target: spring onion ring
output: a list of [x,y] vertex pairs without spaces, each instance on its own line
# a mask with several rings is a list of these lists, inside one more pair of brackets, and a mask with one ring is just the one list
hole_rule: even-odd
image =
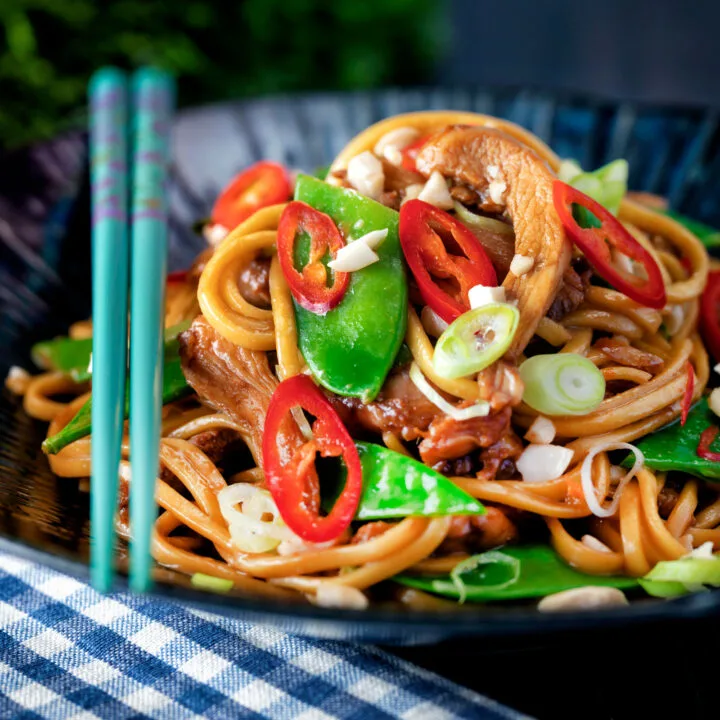
[[592,411],[602,402],[605,392],[605,380],[599,369],[589,359],[574,353],[562,353],[553,355],[537,355],[525,361],[519,368],[520,375],[525,384],[523,399],[526,404],[545,415],[583,415]]
[[478,372],[487,367],[504,355],[510,345],[518,327],[520,316],[518,309],[512,305],[501,303],[493,303],[476,308],[462,314],[443,332],[436,344],[433,357],[433,368],[440,377],[454,379]]

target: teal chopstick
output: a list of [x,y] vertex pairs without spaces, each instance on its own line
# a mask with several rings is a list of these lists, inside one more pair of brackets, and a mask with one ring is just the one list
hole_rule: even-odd
[[127,349],[128,241],[127,215],[128,195],[127,170],[128,149],[127,130],[127,84],[124,74],[115,68],[104,68],[95,73],[89,84],[90,122],[90,146],[92,201],[92,267],[93,341],[92,346],[93,376],[101,380],[93,383],[91,471],[91,579],[96,590],[107,591],[112,584],[114,572],[114,518],[117,506],[118,474],[122,443]]
[[164,306],[167,263],[167,179],[170,151],[170,125],[174,95],[172,79],[166,73],[146,67],[133,76],[134,141],[131,252],[130,407],[130,439],[132,478],[130,485],[130,588],[141,593],[150,588],[152,562],[150,552],[153,528],[157,515],[154,494],[159,468],[159,450],[161,427]]

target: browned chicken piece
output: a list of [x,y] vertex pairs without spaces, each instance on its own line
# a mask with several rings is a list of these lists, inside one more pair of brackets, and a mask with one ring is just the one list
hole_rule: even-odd
[[632,347],[627,341],[617,338],[601,338],[594,343],[594,347],[598,349],[605,355],[618,364],[635,368],[655,374],[661,370],[664,364],[663,359],[655,354]]
[[379,202],[389,208],[394,210],[399,211],[401,204],[401,196],[400,191],[396,190],[384,191],[379,198]]
[[478,449],[488,448],[505,435],[510,424],[511,408],[507,407],[502,410],[487,416],[458,421],[444,414],[439,416],[431,423],[425,436],[418,448],[422,461],[427,465],[434,468],[442,468],[446,460],[450,460],[464,456]]
[[[179,336],[182,369],[188,382],[208,404],[230,416],[242,429],[242,433],[251,448],[261,449],[264,423],[271,396],[278,383],[270,370],[266,353],[242,348],[223,338],[204,317],[198,316],[190,328]],[[282,462],[288,462],[296,449],[306,442],[294,421],[289,416],[283,424],[277,442]]]
[[380,158],[382,164],[384,176],[384,191],[400,191],[413,184],[424,184],[426,180],[422,175],[408,170],[401,166],[397,166],[391,163],[384,158]]
[[482,195],[501,196],[515,232],[515,253],[534,258],[534,266],[525,275],[508,274],[503,283],[510,297],[517,299],[522,319],[509,352],[511,359],[520,354],[535,333],[538,324],[552,303],[571,258],[571,245],[553,205],[552,188],[555,177],[545,162],[526,146],[498,130],[484,127],[449,126],[427,141],[416,158],[417,170],[426,176],[437,170],[445,177],[469,186]]
[[515,365],[503,360],[499,360],[483,370],[478,375],[477,380],[479,388],[479,397],[490,404],[491,412],[495,412],[508,406],[514,407],[520,404],[524,390],[524,384]]
[[511,263],[515,254],[515,235],[511,232],[496,232],[486,228],[474,226],[467,224],[466,226],[474,235],[485,250],[493,265],[500,281],[507,277]]
[[651,208],[659,210],[665,210],[668,206],[667,199],[661,196],[652,193],[632,191],[627,193],[626,198]]
[[368,541],[383,534],[392,527],[392,524],[384,521],[374,521],[362,525],[354,535],[351,540],[351,544],[360,544]]
[[[228,449],[238,442],[238,434],[233,430],[229,428],[220,428],[206,431],[194,436],[189,439],[189,442],[199,448],[209,459],[213,464],[218,465]],[[161,479],[172,484],[173,472],[162,466],[160,474]]]
[[[420,392],[410,378],[407,368],[392,372],[374,402],[365,404],[358,399],[329,395],[330,400],[346,426],[352,429],[363,429],[379,434],[388,431],[398,434],[406,441],[422,438],[418,448],[422,460],[428,465],[437,469],[447,469],[447,462],[461,458],[478,449],[488,448],[502,438],[509,428],[511,411],[507,395],[502,395],[502,390],[496,387],[497,398],[505,397],[505,402],[488,416],[459,421],[453,419],[441,411]],[[518,398],[513,394],[512,403],[517,404],[522,393],[522,382],[518,380],[520,386]],[[513,377],[518,372],[507,364],[507,370]],[[497,377],[504,378],[506,374],[502,370]]]
[[190,438],[189,442],[197,447],[216,465],[221,461],[226,452],[232,445],[238,441],[238,436],[236,432],[229,428],[220,428],[203,432]]
[[366,404],[357,398],[330,395],[329,399],[345,424],[350,427],[360,427],[373,432],[381,433],[387,431],[400,434],[405,440],[415,440],[427,430],[432,420],[442,412],[423,395],[409,377],[409,371],[406,367],[393,371],[387,378],[381,390],[373,402]]
[[517,471],[515,463],[524,450],[524,444],[509,425],[506,433],[497,441],[487,448],[482,450],[479,457],[483,468],[475,475],[480,479],[486,480],[507,479],[517,476]]
[[581,275],[570,265],[563,275],[561,284],[557,294],[548,311],[547,315],[551,320],[559,321],[568,314],[574,311],[584,302],[586,290],[589,283],[589,271]]
[[187,279],[197,284],[203,271],[204,271],[205,267],[215,251],[215,247],[209,246],[196,257],[189,269],[187,275]]
[[270,309],[271,305],[271,301],[269,289],[269,275],[271,259],[263,256],[257,256],[243,269],[238,280],[238,288],[241,295],[246,301],[259,308],[266,309]]
[[446,538],[438,550],[440,554],[459,552],[475,553],[481,551],[489,550],[513,542],[518,536],[518,530],[515,524],[508,516],[508,511],[502,507],[486,505],[486,514],[475,516],[458,516],[453,518]]

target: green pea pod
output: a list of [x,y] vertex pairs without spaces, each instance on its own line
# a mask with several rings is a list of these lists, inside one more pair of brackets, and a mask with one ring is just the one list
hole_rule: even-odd
[[[681,471],[713,481],[720,481],[720,462],[714,462],[697,456],[697,449],[702,432],[710,425],[718,425],[719,418],[710,410],[706,399],[702,399],[691,408],[685,425],[681,426],[679,420],[643,438],[634,444],[644,453],[646,466],[659,471]],[[631,454],[622,464],[629,468],[635,459]],[[720,442],[715,442],[711,448],[717,452]]]
[[454,599],[465,599],[481,602],[515,600],[542,597],[563,591],[585,586],[603,586],[624,589],[637,587],[637,581],[633,578],[618,576],[598,576],[581,573],[571,568],[548,545],[526,545],[522,546],[508,546],[476,556],[469,565],[474,568],[453,576],[447,575],[439,577],[402,575],[392,578],[398,583]]
[[[481,515],[486,513],[482,504],[457,486],[452,481],[418,461],[377,444],[355,441],[362,467],[363,493],[354,519],[363,521],[418,516]],[[346,474],[344,466],[339,464],[339,472],[333,477],[323,474],[323,506],[329,511],[345,483]]]
[[358,397],[368,402],[377,395],[398,353],[405,333],[407,317],[407,283],[398,234],[398,213],[351,190],[335,187],[309,176],[301,175],[297,180],[295,198],[329,215],[339,227],[344,236],[356,238],[372,230],[388,229],[388,236],[376,250],[380,261],[352,273],[348,290],[339,305],[324,315],[312,313],[295,304],[299,347],[314,377],[321,385],[337,394]]
[[[90,434],[92,429],[91,422],[91,398],[80,409],[75,416],[61,431],[45,440],[42,446],[43,451],[47,454],[55,454],[74,441]],[[180,359],[176,356],[171,359],[167,358],[164,365],[162,395],[163,404],[167,404],[188,394],[192,391],[186,381],[182,371]],[[129,397],[126,389],[124,418],[128,418],[129,406]]]
[[663,212],[674,219],[685,227],[698,237],[698,238],[708,250],[716,250],[720,249],[720,231],[705,224],[687,217],[672,210],[665,210]]
[[75,380],[87,371],[92,351],[92,338],[82,339],[73,339],[64,337],[53,340],[38,343],[31,348],[31,356],[35,365],[44,370],[50,370],[61,371],[72,376]]
[[[63,338],[37,343],[31,350],[31,355],[34,363],[42,369],[60,371],[70,376],[77,382],[85,382],[90,379],[92,373],[88,370],[92,351],[92,338],[82,339]],[[165,329],[166,356],[177,356],[177,339],[178,335],[188,329],[191,321],[186,321]]]

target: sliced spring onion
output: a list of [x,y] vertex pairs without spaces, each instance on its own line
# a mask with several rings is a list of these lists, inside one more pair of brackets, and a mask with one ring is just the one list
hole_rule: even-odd
[[538,355],[528,359],[519,368],[519,373],[525,384],[523,399],[530,407],[546,415],[584,415],[596,408],[603,401],[605,390],[605,380],[599,369],[588,358],[572,353],[560,353],[558,354]]
[[500,358],[507,351],[517,330],[520,317],[518,309],[512,305],[501,303],[494,303],[465,312],[456,319],[439,338],[435,347],[433,358],[433,367],[438,375],[447,379],[453,379],[473,374],[482,370]]
[[[612,516],[616,513],[622,492],[625,486],[637,473],[644,465],[645,459],[643,453],[636,447],[628,443],[620,442],[613,442],[594,447],[584,459],[581,469],[581,485],[585,499],[589,509],[595,516],[603,518]],[[592,467],[594,458],[598,453],[611,451],[619,449],[629,450],[634,453],[635,461],[632,467],[619,481],[616,487],[612,502],[606,508],[602,503],[605,498],[598,498],[595,489],[592,477]]]
[[673,597],[691,592],[697,592],[706,590],[707,586],[720,587],[720,555],[712,555],[712,542],[695,550],[688,555],[677,560],[660,562],[647,574],[639,580],[642,587],[651,595],[658,597]]
[[561,446],[548,444],[532,444],[527,446],[516,462],[517,469],[521,474],[525,482],[543,482],[557,479],[563,475],[572,460],[574,454],[572,450]]
[[233,543],[241,552],[262,553],[276,549],[281,542],[297,539],[297,536],[283,523],[276,505],[270,493],[249,483],[237,483],[223,488],[217,496],[221,513],[228,524],[228,529]]
[[502,582],[485,586],[485,590],[489,592],[502,590],[517,582],[520,575],[521,565],[519,559],[498,551],[489,551],[469,557],[456,565],[450,574],[450,578],[459,595],[458,602],[463,605],[467,597],[467,590],[462,575],[473,571],[484,565],[504,566],[509,569],[508,579]]
[[228,579],[219,578],[202,573],[196,573],[191,576],[191,584],[196,588],[213,592],[225,593],[230,591],[233,587],[233,582]]
[[584,172],[579,164],[572,160],[563,160],[558,170],[558,178],[593,198],[612,213],[617,214],[621,202],[627,190],[628,172],[629,167],[627,161],[623,159],[619,159],[591,172]]
[[488,403],[484,401],[479,401],[468,407],[462,408],[457,408],[450,403],[437,392],[427,380],[417,364],[414,361],[411,366],[409,374],[410,378],[416,386],[428,400],[445,413],[452,418],[458,421],[466,420],[477,417],[484,417],[488,415],[490,407]]
[[454,202],[453,206],[458,218],[464,223],[472,228],[477,228],[486,230],[490,232],[504,234],[511,236],[515,234],[512,226],[502,221],[480,215],[472,212],[459,202]]

